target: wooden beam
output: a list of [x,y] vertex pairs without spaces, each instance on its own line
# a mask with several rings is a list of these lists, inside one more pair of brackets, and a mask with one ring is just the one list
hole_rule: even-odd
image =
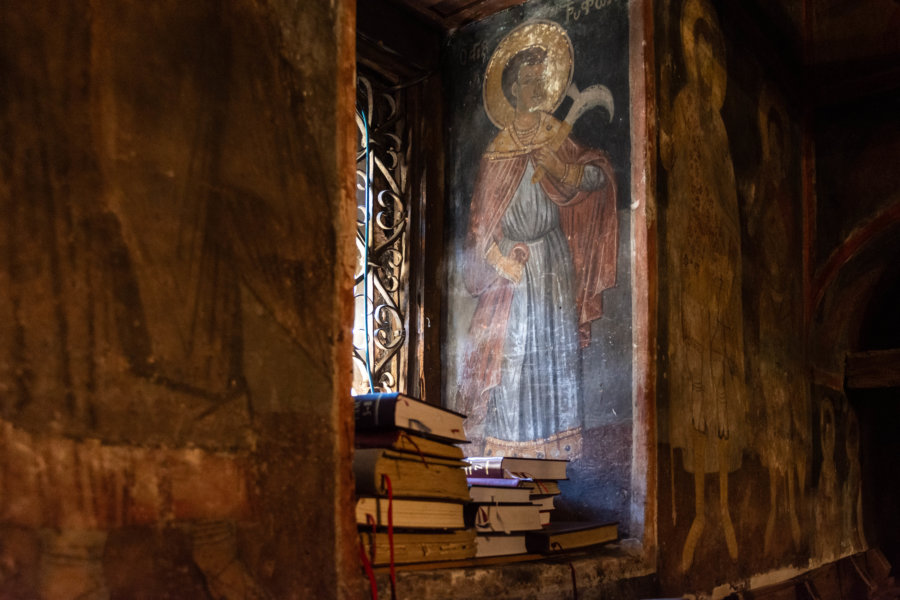
[[394,83],[404,83],[410,79],[438,69],[443,32],[424,22],[407,7],[386,1],[366,0],[357,3],[357,56],[359,61]]
[[896,387],[900,387],[900,349],[892,349],[852,353],[847,356],[845,373],[846,377],[846,388],[851,389],[866,389]]
[[405,6],[440,27],[446,32],[451,32],[465,24],[485,18],[508,8],[522,4],[526,0],[392,0],[397,3]]
[[808,83],[816,108],[831,107],[855,103],[875,96],[896,94],[900,88],[900,52],[881,56],[874,56],[861,59],[836,61],[827,63],[817,63],[807,66],[810,78]]

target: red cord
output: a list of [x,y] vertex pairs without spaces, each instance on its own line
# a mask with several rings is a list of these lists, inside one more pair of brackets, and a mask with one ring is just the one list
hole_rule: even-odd
[[371,525],[372,531],[372,538],[373,542],[371,547],[370,560],[373,565],[376,563],[376,543],[375,543],[377,531],[377,524],[375,519],[372,514],[366,514],[366,520],[369,525]]
[[488,511],[484,505],[479,506],[476,521],[476,527],[481,526],[487,526],[489,523],[488,519],[489,515]]
[[424,454],[416,443],[413,438],[404,432],[401,435],[405,437],[409,443],[413,446],[421,459],[426,468],[430,468],[429,464]]
[[573,596],[573,600],[578,600],[578,593],[575,568],[573,563],[570,562],[569,564],[571,571],[572,576]]
[[[366,575],[369,580],[370,586],[370,594],[372,600],[378,600],[377,583],[371,563],[367,555],[362,537],[360,537],[360,543],[359,547],[360,551],[360,555]],[[373,538],[372,546],[374,550],[375,543]]]
[[392,505],[393,499],[392,486],[390,478],[387,474],[382,474],[382,488],[387,487],[388,499],[388,535],[390,559],[389,566],[390,572],[391,594],[391,600],[396,600],[396,580],[393,532],[393,509]]
[[[576,572],[575,567],[572,562],[568,562],[568,566],[570,567],[571,573],[573,593],[573,600],[578,600],[578,594]],[[556,544],[559,550],[562,550],[562,546],[557,543]]]

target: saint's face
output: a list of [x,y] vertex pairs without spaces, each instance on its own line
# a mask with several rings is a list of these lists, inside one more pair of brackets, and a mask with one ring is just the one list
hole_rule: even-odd
[[704,97],[707,99],[711,97],[714,75],[713,71],[715,58],[712,46],[709,41],[705,36],[701,35],[696,38],[695,70],[697,77],[698,86]]
[[776,169],[778,176],[782,178],[786,176],[785,151],[784,153],[785,143],[783,137],[783,133],[779,122],[770,118],[768,122],[769,158],[772,164]]
[[544,81],[544,66],[541,64],[527,64],[522,66],[519,70],[516,82],[512,89],[515,96],[517,110],[531,112],[539,110],[545,98]]

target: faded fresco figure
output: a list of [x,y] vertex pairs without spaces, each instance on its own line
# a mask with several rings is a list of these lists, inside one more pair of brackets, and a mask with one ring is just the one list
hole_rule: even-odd
[[[472,200],[463,267],[464,283],[477,302],[466,341],[457,406],[469,416],[469,438],[483,438],[485,443],[472,451],[493,454],[576,458],[580,454],[583,416],[580,350],[590,342],[591,322],[602,316],[601,292],[615,284],[617,236],[615,174],[603,152],[581,146],[569,136],[572,123],[586,109],[603,105],[612,116],[612,96],[604,86],[592,86],[580,93],[571,82],[574,52],[565,31],[556,23],[534,20],[514,30],[500,42],[489,63],[484,83],[484,104],[488,116],[501,130],[483,154]],[[572,109],[563,123],[551,115],[567,93],[573,98]]]
[[841,495],[835,458],[837,430],[834,400],[828,397],[823,397],[819,409],[819,435],[822,459],[817,486],[814,511],[816,536],[815,545],[815,554],[825,561],[835,560],[838,556],[842,537]]
[[862,482],[860,458],[860,433],[859,422],[855,411],[848,403],[845,419],[845,447],[848,464],[848,473],[843,483],[842,494],[843,510],[842,539],[846,546],[841,552],[848,553],[860,552],[869,547],[865,536],[863,516]]
[[683,450],[684,469],[695,476],[695,514],[682,551],[681,570],[688,571],[705,526],[705,474],[719,474],[719,501],[720,521],[730,557],[735,560],[739,552],[728,503],[728,474],[740,468],[743,443],[738,437],[744,409],[744,386],[741,282],[741,237],[736,188],[726,129],[720,113],[725,96],[726,78],[724,42],[715,13],[707,0],[687,0],[682,8],[681,31],[686,80],[669,111],[663,111],[662,160],[668,175],[668,207],[666,213],[666,254],[669,294],[667,301],[671,333],[668,352],[671,393],[670,444]]
[[756,294],[756,331],[747,335],[748,346],[756,357],[751,366],[765,409],[765,417],[755,438],[759,443],[757,449],[769,473],[769,510],[764,537],[764,552],[772,554],[778,512],[786,510],[790,532],[795,549],[800,549],[802,533],[799,518],[811,450],[810,406],[807,391],[800,378],[802,354],[802,332],[799,327],[801,308],[799,282],[794,275],[799,269],[800,248],[792,240],[799,240],[799,220],[796,215],[797,197],[788,175],[790,159],[787,128],[789,123],[783,101],[772,88],[767,86],[760,94],[758,110],[761,151],[761,161],[755,180],[747,186],[744,196],[748,235],[752,252],[744,258],[754,277]]

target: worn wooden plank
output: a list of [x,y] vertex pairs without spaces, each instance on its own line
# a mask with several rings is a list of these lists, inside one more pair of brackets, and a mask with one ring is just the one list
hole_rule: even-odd
[[397,5],[391,2],[369,0],[358,3],[357,20],[357,27],[360,61],[383,74],[388,79],[399,83],[419,74],[436,70],[439,61],[442,32],[436,27],[432,27],[420,19],[421,11],[410,12],[407,7]]
[[869,351],[849,354],[846,361],[846,387],[854,389],[865,389],[895,387],[900,386],[900,349]]
[[477,21],[513,6],[523,4],[525,0],[395,0],[446,31],[451,31],[473,21]]

